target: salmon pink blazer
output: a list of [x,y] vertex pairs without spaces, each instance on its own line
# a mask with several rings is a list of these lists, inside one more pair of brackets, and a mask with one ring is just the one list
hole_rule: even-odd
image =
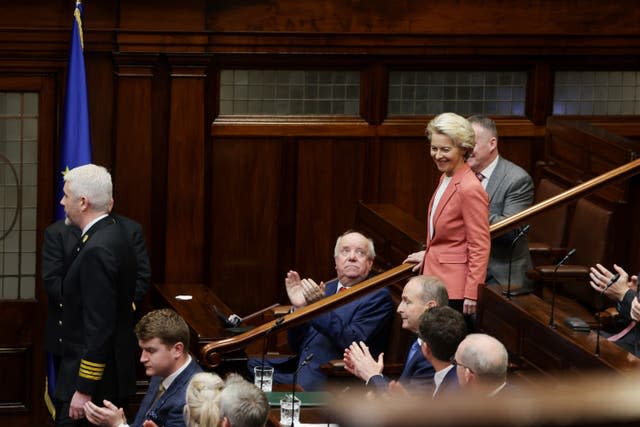
[[[434,234],[430,239],[429,219],[432,209],[435,193],[430,200],[427,219],[427,234],[425,254],[422,273],[439,277],[446,285],[450,299],[455,300],[467,299],[477,300],[478,286],[485,281],[491,245],[488,216],[488,195],[469,166],[466,163],[456,171],[437,205],[433,220]],[[443,173],[440,182],[445,177]]]

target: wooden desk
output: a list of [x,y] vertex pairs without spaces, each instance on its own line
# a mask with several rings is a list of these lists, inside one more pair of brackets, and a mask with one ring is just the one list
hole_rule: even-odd
[[[307,423],[322,424],[326,425],[330,417],[325,408],[321,407],[301,407],[300,422],[303,423]],[[272,427],[290,427],[288,426],[281,426],[280,421],[280,408],[274,407],[270,410],[267,424],[265,425]]]
[[[192,355],[198,358],[200,354],[200,349],[206,344],[212,341],[229,337],[235,335],[233,331],[225,328],[225,326],[217,316],[213,307],[216,306],[220,312],[227,316],[233,313],[221,299],[217,297],[211,289],[199,283],[180,284],[172,283],[154,284],[153,288],[154,306],[171,308],[184,318],[191,330],[191,341],[190,348]],[[230,353],[224,358],[232,361],[240,358],[245,359],[244,355]],[[190,295],[192,299],[175,299],[180,295]]]
[[554,377],[564,373],[575,373],[582,374],[591,373],[595,370],[603,370],[624,373],[640,368],[640,359],[627,352],[600,336],[600,356],[595,356],[596,340],[596,332],[576,332],[564,324],[564,319],[570,315],[555,307],[555,317],[556,329],[549,327],[550,305],[533,294],[517,296],[508,301],[502,294],[502,287],[493,285],[482,285],[479,290],[478,314],[477,318],[478,326],[482,331],[494,336],[500,340],[515,359],[523,362],[541,373]]

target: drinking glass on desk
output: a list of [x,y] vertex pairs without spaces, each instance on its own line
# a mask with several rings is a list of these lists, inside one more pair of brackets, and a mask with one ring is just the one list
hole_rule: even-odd
[[254,369],[254,384],[264,392],[271,392],[272,388],[274,368],[267,366],[255,366]]
[[300,406],[301,402],[298,398],[293,396],[290,394],[286,394],[281,398],[280,403],[280,422],[281,426],[285,427],[293,425],[298,425],[300,422]]

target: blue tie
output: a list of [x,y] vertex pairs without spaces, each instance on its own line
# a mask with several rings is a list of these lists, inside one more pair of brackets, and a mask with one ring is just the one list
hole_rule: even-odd
[[410,349],[408,354],[406,364],[408,364],[413,357],[420,348],[420,346],[418,340],[415,340]]

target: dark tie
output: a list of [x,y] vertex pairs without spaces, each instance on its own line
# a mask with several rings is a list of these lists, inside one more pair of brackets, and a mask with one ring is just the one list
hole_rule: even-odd
[[482,173],[478,172],[479,173],[475,173],[476,176],[481,183],[482,183],[485,178],[485,177]]

